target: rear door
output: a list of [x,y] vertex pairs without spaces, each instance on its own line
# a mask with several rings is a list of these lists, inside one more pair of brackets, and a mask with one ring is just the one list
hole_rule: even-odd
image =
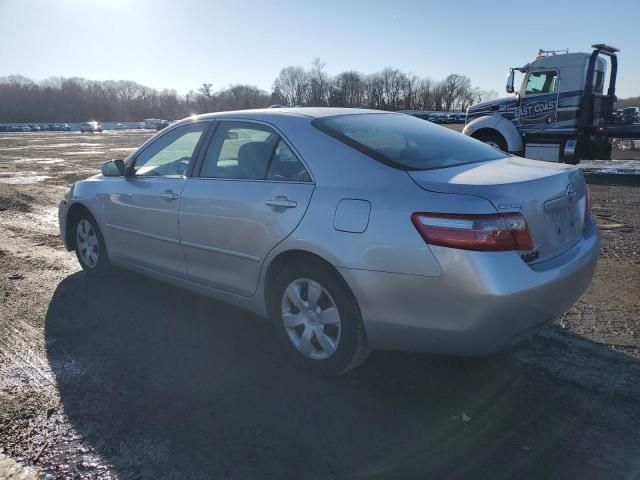
[[190,279],[208,286],[243,296],[251,296],[255,292],[262,264],[269,251],[294,230],[304,215],[314,188],[311,175],[290,144],[270,126],[258,122],[236,121],[223,121],[218,124],[197,173],[187,180],[182,193],[180,212],[180,233]]
[[127,176],[116,179],[105,198],[104,208],[107,227],[107,242],[110,255],[138,265],[175,276],[186,277],[186,265],[180,242],[178,220],[180,197],[191,162],[195,160],[203,134],[211,122],[195,122],[169,130],[138,152],[128,167]]

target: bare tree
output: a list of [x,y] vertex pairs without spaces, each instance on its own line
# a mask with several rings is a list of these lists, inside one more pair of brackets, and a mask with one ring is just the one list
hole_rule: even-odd
[[324,71],[325,65],[319,58],[315,58],[312,63],[312,67],[307,76],[308,84],[309,86],[307,90],[308,97],[307,101],[310,106],[323,106],[328,104],[330,88],[330,80],[328,76]]
[[281,70],[279,75],[274,82],[274,89],[277,89],[290,106],[295,106],[303,103],[306,97],[307,90],[309,86],[308,76],[302,67],[289,66]]
[[469,78],[463,75],[455,74],[449,74],[442,83],[442,101],[445,110],[450,110],[456,106],[461,107],[468,102],[471,89],[471,83]]
[[382,85],[384,104],[385,109],[392,110],[396,110],[402,108],[403,106],[401,99],[405,96],[409,81],[407,75],[397,69],[389,68],[385,68],[380,73],[380,78],[382,82]]
[[365,81],[363,77],[359,72],[351,71],[339,73],[333,80],[332,83],[331,93],[329,101],[330,105],[344,107],[357,107],[365,105]]
[[202,83],[202,84],[198,89],[199,93],[207,98],[211,98],[212,96],[212,89],[211,91],[212,84],[210,83]]
[[0,77],[0,122],[73,122],[91,119],[106,121],[120,121],[139,120],[148,117],[179,118],[193,113],[262,107],[272,104],[298,104],[362,107],[390,110],[407,109],[437,110],[464,109],[471,104],[496,98],[497,92],[472,88],[468,77],[457,74],[448,75],[442,82],[407,74],[395,68],[386,68],[376,73],[364,75],[356,71],[341,72],[332,78],[325,72],[325,64],[316,57],[309,71],[301,67],[291,66],[283,69],[274,82],[272,92],[268,93],[251,85],[234,85],[214,92],[212,83],[203,83],[195,90],[181,96],[173,90],[155,90],[130,81],[108,81],[100,82],[77,78],[52,77],[38,83],[19,75]]

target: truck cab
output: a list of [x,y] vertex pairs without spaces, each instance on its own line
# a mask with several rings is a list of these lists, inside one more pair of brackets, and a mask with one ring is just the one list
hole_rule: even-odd
[[[616,136],[640,136],[640,129],[636,126],[625,131],[620,125],[615,126],[613,108],[616,100],[615,89],[617,66],[616,48],[602,44],[594,45],[592,53],[570,53],[566,51],[539,51],[535,60],[521,67],[511,67],[506,87],[507,92],[515,95],[510,97],[477,104],[468,108],[463,133],[491,144],[496,147],[508,152],[534,159],[577,164],[582,159],[611,159],[611,137]],[[523,74],[520,86],[516,91],[514,87],[515,71]],[[603,92],[608,79],[608,89]],[[607,79],[607,67],[611,68]]]

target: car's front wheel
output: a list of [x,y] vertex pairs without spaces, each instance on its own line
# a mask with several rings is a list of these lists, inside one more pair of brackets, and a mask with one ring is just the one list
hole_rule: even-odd
[[73,229],[76,255],[81,266],[86,273],[93,275],[99,275],[107,273],[110,269],[111,265],[107,255],[104,239],[98,226],[94,219],[89,215],[85,213],[79,215],[75,222]]
[[318,262],[296,263],[285,267],[277,276],[271,289],[270,313],[279,339],[291,359],[297,364],[313,374],[329,376],[343,373],[355,367],[364,361],[370,352],[359,307],[351,291],[343,279],[328,266]]

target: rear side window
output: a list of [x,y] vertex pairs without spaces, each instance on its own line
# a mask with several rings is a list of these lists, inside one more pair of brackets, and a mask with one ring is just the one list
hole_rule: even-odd
[[268,127],[263,125],[249,122],[221,122],[215,132],[208,150],[199,177],[256,180],[296,181],[311,182],[311,177],[301,162],[278,134]]
[[200,176],[215,178],[260,179],[265,177],[273,150],[278,139],[274,132],[264,126],[257,124],[234,122],[222,122],[217,128],[205,158]]
[[490,146],[451,130],[411,116],[402,114],[367,113],[342,115],[319,118],[311,122],[315,127],[348,145],[387,165],[404,170],[424,170],[449,167],[504,158],[506,154]]

